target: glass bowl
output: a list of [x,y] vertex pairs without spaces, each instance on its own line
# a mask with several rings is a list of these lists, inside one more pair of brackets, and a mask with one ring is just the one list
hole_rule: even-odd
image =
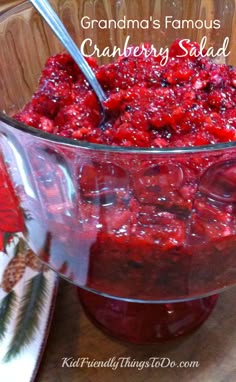
[[[25,237],[34,252],[56,272],[76,285],[80,300],[89,318],[107,333],[117,338],[134,343],[151,343],[176,337],[191,332],[204,322],[214,308],[218,293],[235,284],[236,280],[236,142],[189,148],[167,149],[147,149],[112,147],[76,141],[42,132],[14,120],[11,116],[29,101],[35,89],[44,63],[49,56],[62,50],[61,45],[28,1],[0,14],[0,79],[1,87],[0,110],[0,138],[2,157],[5,164],[2,168],[6,181],[10,180],[19,203],[19,210],[24,218]],[[90,37],[102,50],[107,46],[123,46],[128,35],[133,46],[143,41],[154,43],[158,46],[168,46],[176,38],[189,38],[198,42],[206,34],[209,43],[217,49],[222,46],[224,39],[229,37],[229,50],[233,43],[236,31],[233,27],[234,1],[225,0],[220,2],[196,1],[190,5],[190,1],[139,1],[137,10],[133,1],[82,1],[69,0],[54,2],[55,7],[78,45]],[[211,29],[169,28],[158,30],[150,28],[108,29],[95,24],[86,29],[80,25],[86,15],[86,20],[123,19],[150,20],[150,17],[164,21],[166,16],[176,19],[219,19],[221,23],[220,32]],[[227,63],[234,64],[236,60],[235,51],[225,58]],[[106,62],[109,58],[103,57],[100,62]]]

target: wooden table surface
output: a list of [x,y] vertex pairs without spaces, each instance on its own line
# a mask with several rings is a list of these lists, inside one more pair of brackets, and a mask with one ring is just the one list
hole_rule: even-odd
[[[47,346],[41,364],[36,382],[110,382],[114,380],[118,382],[141,382],[152,381],[167,382],[180,380],[184,382],[236,382],[236,303],[235,288],[223,293],[220,297],[217,305],[211,316],[205,324],[193,334],[183,339],[168,343],[148,346],[138,346],[121,343],[111,339],[91,324],[84,314],[78,302],[74,287],[63,280],[60,285],[55,311]],[[167,357],[171,360],[178,361],[198,361],[201,365],[197,368],[180,369],[176,368],[148,368],[141,371],[130,368],[118,368],[114,371],[110,368],[82,368],[61,368],[63,357],[72,357],[76,359],[86,357],[97,360],[107,360],[113,357],[130,357],[137,360],[146,360],[150,357]]]

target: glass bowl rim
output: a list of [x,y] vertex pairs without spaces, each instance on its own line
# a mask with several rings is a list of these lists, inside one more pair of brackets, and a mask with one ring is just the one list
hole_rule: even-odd
[[[48,141],[55,142],[66,145],[95,151],[117,152],[121,152],[125,154],[170,154],[199,153],[215,151],[220,151],[228,149],[236,148],[236,141],[205,145],[201,146],[193,146],[160,148],[134,147],[115,146],[92,143],[63,137],[42,131],[42,130],[29,126],[12,118],[12,117],[6,115],[4,112],[0,111],[0,121],[21,131]],[[27,0],[22,3],[10,6],[0,12],[0,22],[18,11],[23,11],[34,6]]]

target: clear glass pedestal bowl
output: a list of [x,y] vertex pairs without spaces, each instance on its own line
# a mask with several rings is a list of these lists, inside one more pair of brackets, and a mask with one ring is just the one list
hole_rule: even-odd
[[[85,311],[92,321],[108,334],[125,341],[137,343],[153,343],[189,333],[201,325],[207,318],[215,306],[217,294],[236,283],[236,143],[219,144],[205,147],[170,149],[140,149],[104,146],[76,141],[48,134],[15,121],[11,116],[30,100],[46,59],[63,48],[28,2],[0,14],[0,82],[1,86],[0,115],[1,171],[12,184],[24,219],[26,240],[37,255],[61,276],[74,283]],[[167,1],[139,1],[139,11],[128,1],[100,1],[92,2],[67,0],[53,3],[79,46],[85,38],[92,38],[103,46],[117,44],[121,45],[125,38],[125,31],[79,28],[81,18],[86,15],[94,19],[120,19],[124,16],[141,20],[150,16],[162,18],[168,15],[178,18],[201,18],[211,2],[211,11],[214,17],[222,20],[221,35],[206,31],[216,44],[222,44],[223,37],[229,35],[231,44],[233,39],[232,16],[234,1],[212,2],[207,1],[195,2],[191,10],[187,6],[188,1],[173,1],[175,8]],[[173,30],[164,35],[154,30],[137,29],[130,31],[133,45],[145,41],[169,45],[177,36],[199,40],[200,32],[185,30]],[[234,57],[232,53],[229,63],[233,64]]]

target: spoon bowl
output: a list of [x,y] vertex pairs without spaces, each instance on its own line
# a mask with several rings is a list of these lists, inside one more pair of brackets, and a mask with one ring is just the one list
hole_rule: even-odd
[[[93,71],[87,62],[77,46],[71,37],[60,19],[47,0],[29,0],[41,15],[58,38],[62,44],[70,54],[77,64],[96,94],[101,105],[103,111],[104,113],[104,101],[106,100],[106,96],[95,75]],[[102,125],[105,118],[105,116],[102,121]]]

